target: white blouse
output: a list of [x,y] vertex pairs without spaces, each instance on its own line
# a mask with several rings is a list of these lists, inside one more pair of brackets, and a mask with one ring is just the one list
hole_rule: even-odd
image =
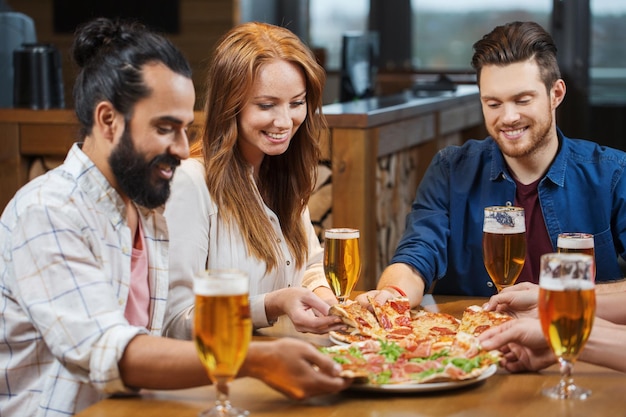
[[[218,215],[218,207],[209,194],[204,177],[205,172],[203,162],[197,159],[184,160],[176,171],[172,184],[172,192],[166,206],[165,214],[168,224],[170,240],[170,292],[168,296],[168,305],[179,306],[186,296],[193,304],[192,276],[206,269],[236,268],[247,273],[250,278],[250,299],[253,324],[255,328],[270,326],[265,311],[265,294],[278,289],[294,286],[303,286],[312,290],[322,286],[328,287],[323,270],[323,250],[312,226],[308,209],[303,212],[302,219],[308,238],[308,259],[304,268],[297,269],[282,232],[278,218],[274,212],[264,205],[265,212],[271,222],[281,250],[282,260],[272,272],[266,272],[266,263],[248,254],[245,243],[237,225],[229,228]],[[178,314],[169,310],[170,314]]]

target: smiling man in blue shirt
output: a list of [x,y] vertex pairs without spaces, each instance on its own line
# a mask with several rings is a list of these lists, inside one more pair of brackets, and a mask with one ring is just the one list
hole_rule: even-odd
[[587,141],[567,138],[557,127],[555,119],[556,110],[565,97],[566,87],[558,68],[555,43],[542,27],[532,22],[514,22],[496,28],[474,44],[473,66],[476,70],[485,124],[490,136],[483,140],[471,140],[461,146],[447,147],[436,155],[422,180],[406,223],[407,228],[389,265],[382,274],[376,289],[367,294],[381,301],[405,291],[414,306],[419,304],[425,291],[434,286],[434,293],[480,296],[490,296],[496,291],[484,267],[482,255],[483,210],[486,206],[511,204],[524,207],[526,216],[527,258],[519,281],[537,282],[540,254],[556,251],[557,235],[562,232],[586,232],[594,235],[598,282],[622,278],[617,256],[624,255],[626,242],[626,184],[624,176],[626,153]]

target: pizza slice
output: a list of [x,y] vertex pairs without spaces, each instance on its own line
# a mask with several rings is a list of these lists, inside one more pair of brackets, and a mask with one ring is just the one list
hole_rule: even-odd
[[378,323],[387,334],[387,339],[401,339],[413,333],[412,327],[411,310],[409,301],[407,297],[397,297],[389,299],[383,304],[377,303],[372,297],[368,297]]
[[376,340],[381,338],[385,338],[386,334],[376,319],[373,313],[355,301],[348,301],[343,304],[336,304],[330,307],[329,311],[329,315],[335,315],[341,318],[348,327],[347,331],[333,331],[330,335],[341,341],[350,343],[359,340],[372,339]]
[[417,339],[428,339],[433,341],[433,349],[436,350],[443,346],[450,344],[454,338],[458,330],[459,322],[455,317],[449,314],[424,310],[420,310],[412,314],[412,323],[413,333]]
[[468,307],[464,310],[458,330],[458,331],[468,333],[477,336],[489,328],[503,323],[512,319],[513,317],[503,313],[492,311],[484,311],[481,306],[473,305]]

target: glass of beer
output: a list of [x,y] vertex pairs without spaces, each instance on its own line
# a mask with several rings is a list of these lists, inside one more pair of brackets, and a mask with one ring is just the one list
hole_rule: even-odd
[[[570,232],[566,233],[562,233],[558,235],[557,244],[557,252],[562,253],[582,253],[587,254],[593,257],[595,256],[594,249],[594,237],[592,234],[576,232]],[[595,261],[594,263],[594,276],[595,274]]]
[[541,256],[541,263],[539,288],[538,308],[542,331],[549,345],[557,358],[560,365],[561,378],[558,385],[543,390],[543,394],[551,398],[560,399],[576,398],[585,399],[591,394],[590,390],[575,385],[572,375],[573,366],[579,354],[583,349],[590,334],[594,319],[596,302],[594,280],[594,260],[590,255],[577,253],[549,253]]
[[216,386],[217,396],[215,406],[200,413],[200,417],[227,416],[248,416],[248,411],[232,407],[229,400],[229,384],[236,376],[245,358],[252,335],[252,325],[249,302],[249,278],[245,273],[235,270],[208,270],[193,279],[195,298],[194,339],[198,354],[212,382]]
[[359,241],[360,233],[358,229],[342,228],[325,229],[324,258],[323,262],[325,275],[330,286],[340,303],[344,303],[349,297],[360,276],[361,268],[361,262],[359,248]]
[[484,208],[483,238],[482,242],[483,252],[483,259],[487,272],[499,292],[506,287],[514,285],[521,272],[525,262],[526,253],[525,218],[523,208],[510,206],[493,206]]

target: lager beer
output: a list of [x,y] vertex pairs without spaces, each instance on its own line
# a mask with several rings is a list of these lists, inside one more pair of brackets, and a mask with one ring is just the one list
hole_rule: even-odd
[[543,333],[548,343],[561,365],[561,381],[557,386],[549,388],[543,391],[544,395],[554,398],[587,398],[591,392],[574,384],[571,375],[573,365],[588,339],[593,325],[596,303],[593,272],[594,262],[590,255],[575,253],[556,253],[542,255],[539,281],[538,312]]
[[483,247],[483,260],[487,271],[498,291],[515,283],[521,272],[525,262],[526,252],[526,243],[524,213],[523,208],[505,206],[485,207],[484,214],[483,237],[482,243]]
[[358,281],[361,269],[361,262],[359,248],[359,240],[360,234],[358,229],[351,229],[339,228],[325,230],[324,257],[324,269],[327,280],[331,288],[334,292],[340,303],[343,303],[349,296],[354,287]]
[[[239,271],[231,270],[209,270],[194,279],[195,306],[194,325],[194,338],[197,351],[200,359],[218,392],[218,399],[213,410],[219,409],[222,414],[216,415],[239,415],[243,411],[232,407],[228,401],[228,385],[236,376],[246,356],[252,335],[252,325],[249,302],[249,281],[247,275]],[[211,410],[207,410],[205,415],[210,415]]]
[[[569,233],[562,233],[558,235],[557,244],[557,252],[562,253],[580,253],[587,254],[593,257],[595,256],[594,249],[594,238],[592,234],[571,232]],[[595,261],[593,271],[595,278]]]
[[593,257],[594,255],[594,238],[592,234],[582,233],[562,233],[558,235],[557,246],[557,251],[560,253],[582,253],[587,254]]
[[574,362],[587,341],[592,328],[595,309],[595,294],[593,283],[586,281],[580,281],[578,287],[565,289],[558,286],[552,287],[546,284],[540,287],[538,304],[540,313],[542,329],[549,345],[556,355],[569,361]]

